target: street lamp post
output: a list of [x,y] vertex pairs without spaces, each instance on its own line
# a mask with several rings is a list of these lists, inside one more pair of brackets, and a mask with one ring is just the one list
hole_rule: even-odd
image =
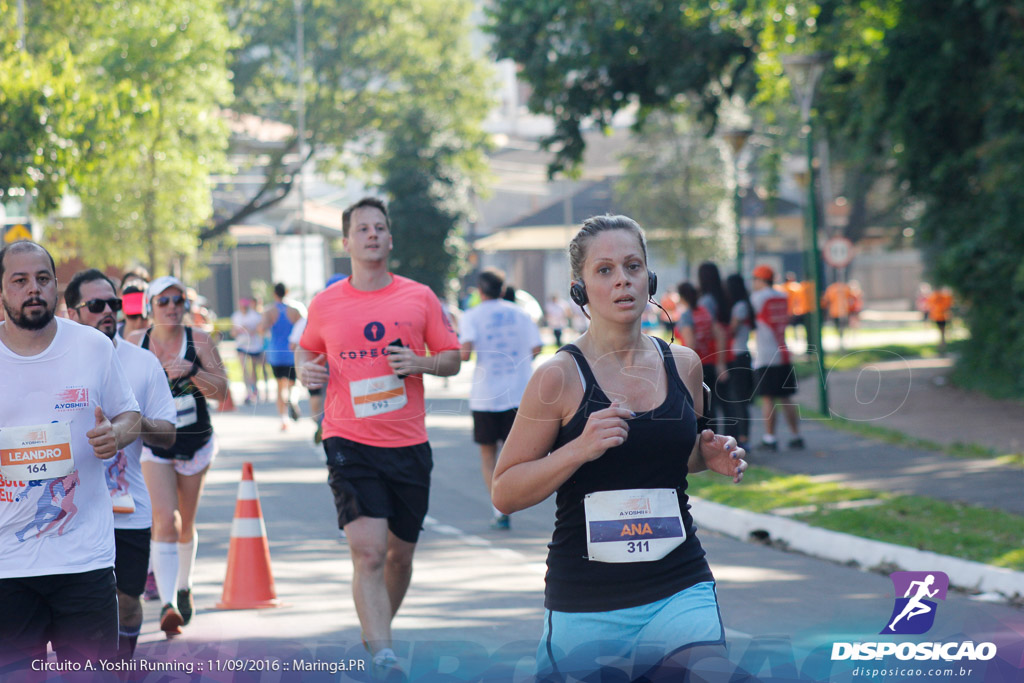
[[735,186],[734,191],[734,198],[736,229],[736,272],[742,276],[746,272],[744,268],[744,237],[742,227],[742,199],[740,189],[739,164],[739,158],[744,147],[752,132],[748,129],[733,129],[722,132],[722,136],[730,146],[733,152],[732,156]]
[[821,305],[822,283],[818,242],[818,215],[814,175],[814,148],[811,110],[818,82],[824,72],[829,55],[821,52],[807,55],[794,54],[782,57],[783,66],[790,81],[794,96],[799,106],[806,138],[808,165],[808,218],[805,222],[806,229],[805,244],[805,257],[808,275],[813,283],[813,300],[811,310],[811,326],[807,350],[811,353],[812,343],[817,359],[818,369],[820,413],[830,415],[822,342],[822,314]]

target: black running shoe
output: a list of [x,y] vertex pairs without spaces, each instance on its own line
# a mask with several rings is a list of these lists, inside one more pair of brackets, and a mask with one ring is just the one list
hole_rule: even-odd
[[805,448],[805,440],[801,437],[795,437],[788,442],[788,448],[795,450],[801,450]]
[[177,591],[177,600],[178,610],[181,615],[183,621],[183,625],[189,624],[194,611],[194,604],[191,589],[182,589]]

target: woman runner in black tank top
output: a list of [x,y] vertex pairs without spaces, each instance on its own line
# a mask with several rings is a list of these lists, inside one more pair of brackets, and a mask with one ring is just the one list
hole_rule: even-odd
[[598,657],[611,656],[630,679],[663,667],[677,667],[694,654],[724,656],[724,638],[711,575],[693,525],[685,492],[687,473],[708,469],[740,481],[747,466],[733,438],[697,431],[697,417],[703,409],[700,359],[691,351],[641,334],[641,318],[657,282],[646,266],[646,246],[640,226],[625,216],[600,216],[587,220],[569,247],[573,284],[571,297],[592,320],[588,331],[536,370],[523,396],[514,426],[502,450],[492,482],[492,501],[505,514],[535,505],[557,491],[555,529],[549,549],[545,596],[545,633],[538,651],[538,678],[555,681],[599,669]]
[[153,324],[151,329],[134,332],[128,340],[150,350],[160,361],[172,389],[178,411],[178,425],[175,444],[168,449],[144,448],[141,460],[153,507],[152,548],[152,567],[161,603],[160,627],[169,638],[181,634],[181,626],[188,624],[192,613],[191,576],[198,539],[194,526],[205,475],[217,450],[207,400],[224,400],[228,390],[226,373],[214,343],[203,330],[184,326],[186,288],[176,277],[164,276],[152,281],[147,290]]

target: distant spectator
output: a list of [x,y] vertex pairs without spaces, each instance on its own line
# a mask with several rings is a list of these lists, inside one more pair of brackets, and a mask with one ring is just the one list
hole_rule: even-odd
[[843,350],[843,332],[848,325],[852,301],[852,291],[846,282],[836,280],[826,288],[821,301],[822,306],[835,326],[839,340],[839,349]]
[[699,293],[698,304],[711,314],[712,322],[712,337],[708,355],[701,358],[705,370],[704,383],[710,388],[712,397],[704,415],[709,418],[709,428],[718,433],[724,433],[724,415],[722,401],[725,396],[725,387],[718,384],[728,381],[726,362],[727,332],[730,321],[730,310],[718,267],[710,261],[704,261],[698,268],[698,285]]
[[796,392],[797,386],[790,353],[785,341],[785,331],[788,315],[788,306],[784,295],[772,288],[775,273],[767,265],[759,265],[753,271],[753,292],[750,297],[756,320],[756,333],[755,384],[757,392],[761,397],[765,429],[761,445],[764,450],[774,451],[778,449],[775,431],[776,418],[775,407],[780,406],[792,433],[789,448],[804,449],[804,441],[799,432],[799,420],[796,407],[790,397]]
[[728,276],[726,280],[726,287],[730,308],[730,324],[728,330],[727,364],[729,379],[725,386],[726,400],[724,404],[726,419],[725,428],[726,434],[735,438],[741,448],[748,448],[749,426],[749,406],[752,398],[753,384],[752,358],[748,347],[749,339],[755,324],[753,309],[746,286],[741,276],[735,273]]
[[545,306],[545,316],[547,324],[554,337],[556,347],[560,348],[562,345],[562,337],[563,331],[569,326],[569,306],[568,302],[556,294],[552,294]]
[[786,294],[790,318],[789,323],[793,328],[794,335],[799,325],[804,327],[805,339],[809,338],[807,333],[809,312],[810,312],[813,290],[810,282],[799,282],[794,272],[787,272],[785,282],[780,284],[777,288]]
[[952,291],[949,287],[942,287],[930,293],[926,300],[926,308],[929,318],[936,323],[940,334],[939,353],[944,356],[946,352],[946,332],[947,324],[951,318],[951,311],[954,301]]

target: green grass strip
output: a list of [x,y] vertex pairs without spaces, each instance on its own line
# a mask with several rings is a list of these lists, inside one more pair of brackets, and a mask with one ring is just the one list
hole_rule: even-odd
[[[761,513],[770,513],[781,508],[813,507],[809,511],[785,515],[816,527],[1020,571],[1024,569],[1024,517],[1006,512],[957,503],[951,503],[920,496],[907,496],[843,486],[832,482],[822,482],[805,475],[789,475],[763,466],[749,469],[742,485],[736,486],[724,478],[707,475],[691,477],[688,493],[720,504]],[[842,502],[872,500],[878,503],[870,506],[842,508]]]

